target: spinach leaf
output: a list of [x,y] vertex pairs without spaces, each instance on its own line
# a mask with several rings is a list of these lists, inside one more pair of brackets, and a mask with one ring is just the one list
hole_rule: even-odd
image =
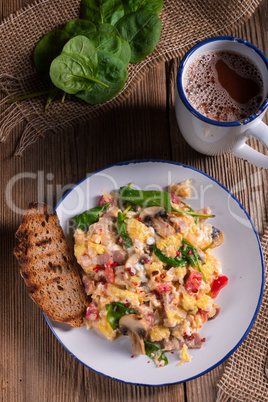
[[108,23],[113,25],[117,24],[115,23],[122,18],[124,14],[124,10],[123,5],[121,0],[82,0],[82,18],[87,19],[96,23]]
[[127,314],[135,314],[136,310],[125,306],[125,305],[119,302],[113,302],[110,304],[106,304],[107,318],[107,319],[113,330],[117,329],[119,326],[119,321],[121,317]]
[[102,51],[109,52],[115,55],[119,56],[121,52],[121,41],[119,37],[109,33],[105,32],[95,32],[90,34],[89,38],[93,43],[97,52],[100,50]]
[[62,54],[74,55],[78,55],[84,58],[86,62],[91,63],[96,66],[97,66],[98,62],[97,53],[94,45],[91,40],[90,41],[87,37],[80,35],[69,40],[65,45],[62,50]]
[[162,206],[165,210],[169,211],[172,209],[170,197],[169,193],[162,191],[157,191],[153,190],[149,191],[140,190],[136,190],[126,186],[122,186],[124,187],[120,187],[120,197],[123,203],[128,201],[129,202],[143,207],[144,208],[155,206]]
[[130,63],[137,63],[141,61],[149,54],[154,50],[160,38],[161,30],[161,22],[159,18],[153,11],[147,10],[138,10],[137,12],[125,15],[116,25],[121,37],[129,43],[131,50],[131,54]]
[[116,229],[118,234],[124,241],[123,245],[127,248],[132,247],[133,245],[133,243],[130,237],[128,236],[126,226],[125,220],[127,219],[122,212],[118,212],[118,215],[116,225]]
[[53,83],[56,87],[70,94],[75,94],[80,91],[85,90],[89,91],[93,88],[95,81],[96,83],[95,77],[97,69],[93,64],[89,65],[81,56],[73,54],[74,55],[62,54],[51,62],[50,72],[50,76]]
[[36,69],[39,76],[42,79],[50,82],[50,78],[49,73],[51,63],[61,52],[65,44],[70,38],[68,34],[62,30],[56,30],[51,32],[46,35],[40,40],[35,48],[33,56]]
[[119,93],[123,88],[127,79],[127,70],[125,66],[121,60],[117,57],[110,53],[99,51],[98,54],[98,69],[96,79],[100,80],[104,84],[108,85],[108,88],[105,88],[101,85],[95,84],[93,89],[90,92],[86,91],[82,91],[76,94],[77,97],[85,101],[90,104],[97,104],[105,102],[111,99]]
[[119,57],[120,59],[125,65],[127,67],[130,61],[131,55],[131,49],[129,43],[123,39],[121,39],[121,51]]
[[105,210],[110,204],[111,203],[106,203],[105,205],[96,207],[85,211],[81,214],[77,215],[73,218],[76,222],[78,224],[77,228],[83,230],[83,231],[87,231],[90,225],[98,221],[99,217],[99,214]]
[[[144,340],[145,347],[145,351],[146,355],[154,360],[154,353],[160,350],[162,350],[154,344],[148,341]],[[158,359],[159,363],[162,360],[164,360],[165,364],[164,363],[165,367],[168,363],[168,360],[166,355],[163,351]]]
[[203,280],[206,281],[206,279],[203,271],[200,265],[199,260],[199,254],[197,249],[192,245],[184,239],[182,239],[183,244],[180,248],[179,251],[182,255],[182,256],[186,258],[189,263],[193,266],[197,266],[199,270],[203,277]]
[[[89,37],[93,42],[97,50],[102,50],[110,52],[118,56],[122,60],[126,67],[128,66],[130,60],[131,54],[131,50],[129,44],[125,40],[121,38],[119,33],[115,26],[108,24],[99,24],[97,27],[98,34],[92,35]],[[100,33],[104,33],[108,35],[100,35]],[[116,37],[116,38],[112,39],[111,36]],[[118,40],[120,40],[120,44],[119,46]],[[108,43],[102,43],[106,41]],[[120,50],[119,52],[119,48],[121,48]]]
[[64,47],[61,55],[54,59],[50,67],[50,77],[54,85],[65,92],[71,94],[75,94],[80,91],[91,91],[93,88],[95,83],[108,87],[109,86],[96,79],[97,69],[97,54],[93,43],[87,38],[83,36],[78,36],[71,39]]
[[112,34],[112,35],[120,37],[120,35],[118,31],[115,26],[107,23],[101,23],[96,26],[98,32],[104,32]]
[[138,11],[140,9],[145,9],[150,10],[154,12],[158,15],[161,11],[162,10],[164,1],[162,0],[123,0],[124,9],[125,15],[134,12]]
[[157,258],[161,261],[173,267],[183,267],[187,266],[188,263],[187,258],[183,257],[185,256],[172,258],[166,256],[161,250],[156,247],[158,246],[154,246],[154,252]]
[[154,206],[162,206],[167,212],[172,211],[190,215],[195,216],[210,217],[214,217],[215,215],[204,214],[198,213],[193,210],[189,211],[182,210],[172,207],[171,201],[170,194],[164,191],[153,191],[135,190],[126,186],[120,187],[120,197],[123,202],[127,201],[134,204],[141,206],[144,208]]
[[80,19],[75,19],[77,20],[72,20],[66,23],[66,25],[61,29],[65,32],[72,38],[76,36],[81,35],[88,37],[88,34],[96,31],[96,27],[91,21]]

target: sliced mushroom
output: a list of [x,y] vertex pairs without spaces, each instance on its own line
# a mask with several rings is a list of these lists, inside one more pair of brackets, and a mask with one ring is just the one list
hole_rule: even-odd
[[146,261],[148,262],[148,255],[145,254],[135,253],[128,258],[125,264],[126,269],[127,268],[136,269],[137,264],[145,265]]
[[214,248],[222,244],[224,240],[224,236],[222,231],[213,226],[212,227],[212,231],[211,236],[213,243],[214,244],[210,247],[213,248]]
[[176,232],[174,228],[169,224],[168,217],[167,213],[164,208],[160,207],[148,207],[143,210],[140,215],[141,220],[146,224],[149,225],[153,226],[156,232],[162,237],[166,238],[171,236],[175,234]]
[[149,208],[145,208],[140,214],[140,217],[143,222],[149,224],[151,224],[151,218],[152,218],[158,215],[158,216],[167,217],[167,214],[163,207],[147,207]]
[[200,260],[202,264],[205,263],[206,257],[205,253],[199,248],[197,248],[199,256],[199,260]]
[[144,318],[138,315],[134,314],[129,314],[121,317],[119,321],[119,331],[125,336],[129,336],[132,343],[132,355],[145,355],[145,350],[144,339],[147,333],[148,329],[148,325]]
[[218,308],[215,308],[215,312],[213,316],[208,317],[208,320],[212,320],[216,318],[219,314],[221,310],[220,307],[216,307]]

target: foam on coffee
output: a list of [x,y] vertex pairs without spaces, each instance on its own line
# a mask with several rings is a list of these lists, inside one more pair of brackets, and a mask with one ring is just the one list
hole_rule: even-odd
[[257,111],[261,103],[263,95],[263,82],[258,68],[250,60],[243,56],[230,51],[216,51],[204,53],[191,61],[184,74],[183,87],[186,97],[193,108],[203,115],[211,119],[219,121],[228,122],[244,119]]

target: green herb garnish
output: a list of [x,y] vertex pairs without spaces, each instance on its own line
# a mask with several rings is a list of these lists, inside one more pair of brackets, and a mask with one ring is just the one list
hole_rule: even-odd
[[[181,202],[182,204],[189,209],[190,212],[194,212],[195,214],[195,212],[189,205],[182,201]],[[197,215],[193,216],[194,220],[194,223],[197,224],[198,223],[197,220],[197,216],[195,216]]]
[[130,206],[127,208],[126,208],[124,212],[118,212],[117,220],[116,225],[116,230],[119,236],[123,239],[125,248],[128,248],[133,246],[133,243],[127,232],[125,220],[129,218],[125,217],[126,212],[132,207]]
[[184,257],[180,257],[178,256],[174,258],[167,257],[161,250],[156,247],[158,246],[154,246],[154,252],[157,258],[164,263],[170,265],[174,267],[183,267],[187,266],[188,262],[188,260]]
[[110,204],[110,202],[109,202],[105,204],[106,205],[96,207],[83,212],[83,213],[78,215],[73,218],[76,222],[78,224],[77,228],[83,230],[83,231],[87,231],[90,225],[98,221],[99,217],[99,214],[105,210]]
[[193,210],[189,211],[182,210],[172,207],[171,201],[170,194],[164,191],[153,191],[155,190],[150,191],[138,190],[133,189],[126,186],[120,187],[120,197],[123,202],[127,201],[133,204],[139,205],[144,208],[155,206],[162,207],[168,212],[172,211],[190,215],[194,216],[209,217],[214,217],[215,215],[204,214],[198,213]]
[[127,314],[136,314],[136,310],[132,308],[127,307],[123,304],[119,302],[113,302],[110,304],[106,304],[105,309],[106,307],[107,315],[107,319],[109,323],[113,330],[116,330],[119,326],[119,321],[121,317]]
[[[155,360],[154,357],[155,352],[161,350],[159,347],[152,343],[148,341],[144,340],[145,347],[145,351],[146,355],[154,360]],[[163,360],[165,363],[164,365],[166,366],[168,363],[168,359],[164,352],[163,351],[158,359],[159,362]]]
[[203,280],[206,281],[206,279],[203,271],[200,265],[199,260],[199,254],[197,249],[184,239],[182,239],[183,245],[180,247],[179,251],[184,258],[193,266],[197,266],[203,277]]
[[214,242],[213,240],[210,244],[203,249],[202,250],[204,253],[206,251],[213,246]]

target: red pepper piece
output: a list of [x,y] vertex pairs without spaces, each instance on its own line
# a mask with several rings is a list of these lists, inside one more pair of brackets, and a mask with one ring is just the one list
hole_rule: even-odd
[[190,293],[197,293],[200,286],[202,282],[203,278],[201,272],[197,271],[192,271],[189,276],[186,282],[185,287],[186,291]]
[[93,271],[97,273],[98,272],[105,269],[103,268],[105,267],[97,266],[93,268]]
[[221,289],[227,285],[228,283],[228,279],[226,276],[222,275],[215,279],[214,280],[212,284],[211,289],[210,295],[214,300],[218,295]]

